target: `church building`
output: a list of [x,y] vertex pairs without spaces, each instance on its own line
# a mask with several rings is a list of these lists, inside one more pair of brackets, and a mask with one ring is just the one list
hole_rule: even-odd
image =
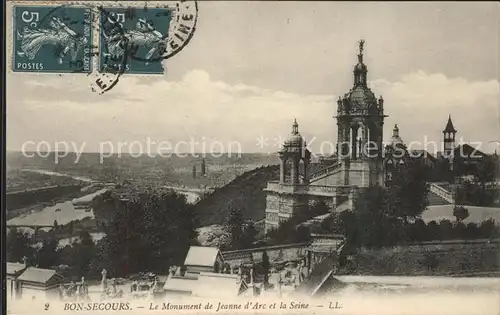
[[[277,228],[279,224],[290,218],[295,211],[305,208],[320,200],[326,202],[335,213],[353,209],[354,196],[362,189],[377,185],[384,187],[390,186],[395,169],[405,164],[409,158],[419,158],[430,169],[446,164],[445,169],[453,171],[454,176],[463,176],[469,174],[474,174],[480,161],[487,155],[467,144],[456,145],[456,131],[450,115],[443,131],[443,150],[437,153],[436,157],[425,150],[415,150],[406,146],[399,134],[399,127],[395,124],[390,142],[386,145],[382,144],[384,120],[387,116],[384,112],[384,100],[382,96],[376,97],[367,85],[368,68],[363,59],[364,40],[360,40],[359,45],[358,61],[353,70],[353,87],[337,100],[337,111],[334,117],[337,125],[337,139],[336,154],[320,158],[319,163],[311,164],[311,155],[300,132],[298,122],[294,120],[291,134],[278,153],[280,162],[280,180],[268,182],[266,189],[266,203],[265,232]],[[448,202],[453,199],[451,191],[438,187],[436,183],[431,183],[431,194],[441,189]]]
[[384,186],[386,182],[386,173],[384,168],[383,145],[383,126],[385,117],[384,110],[384,101],[381,95],[378,99],[367,85],[367,77],[368,69],[363,60],[363,53],[364,41],[360,40],[359,47],[358,61],[353,70],[353,85],[351,89],[337,100],[337,113],[335,117],[338,129],[337,153],[333,156],[322,160],[321,165],[316,171],[310,173],[311,154],[306,147],[305,139],[300,135],[298,123],[294,121],[291,134],[279,152],[280,166],[280,181],[269,182],[265,190],[267,194],[266,207],[266,231],[278,227],[280,223],[288,219],[297,210],[319,200],[324,200],[336,211],[352,208],[353,201],[357,190],[374,185]]

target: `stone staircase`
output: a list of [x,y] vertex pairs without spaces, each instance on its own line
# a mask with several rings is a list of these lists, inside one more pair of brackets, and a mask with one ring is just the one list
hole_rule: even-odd
[[331,253],[317,264],[312,270],[305,280],[294,290],[294,295],[301,295],[314,296],[328,280],[336,273],[338,258],[344,247],[346,243],[344,243],[333,252]]
[[342,165],[342,163],[340,162],[336,162],[336,163],[325,168],[323,168],[310,174],[309,178],[310,182],[311,183],[318,180],[333,174],[337,173],[340,169]]
[[333,274],[334,268],[336,261],[335,255],[331,255],[324,259],[317,265],[314,268],[308,276],[294,291],[294,295],[302,295],[313,296],[321,287],[326,280]]
[[306,221],[299,224],[298,226],[309,226],[316,223],[320,223],[331,216],[335,213],[337,213],[337,214],[346,210],[351,210],[350,208],[349,201],[346,201],[336,207],[332,212],[329,212],[325,214],[314,217]]
[[433,206],[434,205],[446,205],[454,203],[453,195],[451,191],[452,189],[450,184],[446,183],[429,183],[429,192],[428,197],[429,205]]

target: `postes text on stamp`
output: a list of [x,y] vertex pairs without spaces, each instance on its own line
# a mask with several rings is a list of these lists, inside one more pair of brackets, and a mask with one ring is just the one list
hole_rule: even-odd
[[92,46],[92,12],[90,8],[74,6],[14,6],[13,41],[14,45],[12,70],[18,72],[88,73],[92,72],[92,63],[90,50]]

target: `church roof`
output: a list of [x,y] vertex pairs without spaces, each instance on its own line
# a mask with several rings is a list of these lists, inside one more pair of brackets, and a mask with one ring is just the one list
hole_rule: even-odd
[[450,132],[454,133],[457,132],[454,127],[451,119],[451,115],[449,115],[449,118],[446,126],[444,130],[442,131],[445,132]]
[[349,100],[351,104],[356,104],[361,105],[362,108],[366,108],[370,105],[373,104],[377,104],[377,100],[375,95],[368,87],[362,86],[356,86],[349,92],[347,97]]
[[292,132],[288,139],[285,141],[284,145],[288,147],[302,147],[304,144],[304,140],[302,136],[300,134],[298,130],[298,124],[295,118],[293,125],[292,126]]
[[404,144],[403,140],[402,139],[399,135],[399,129],[396,123],[393,130],[393,136],[391,137],[390,144],[392,146],[403,146]]
[[459,145],[454,149],[454,155],[457,156],[466,156],[472,158],[480,158],[484,156],[486,156],[486,154],[479,150],[466,143]]
[[414,157],[422,157],[427,159],[434,163],[437,161],[435,157],[429,152],[425,150],[421,149],[415,149],[411,150],[411,156]]

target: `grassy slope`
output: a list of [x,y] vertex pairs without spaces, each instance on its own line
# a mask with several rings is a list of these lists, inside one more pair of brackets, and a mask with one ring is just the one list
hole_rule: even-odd
[[225,223],[224,222],[228,214],[230,201],[232,201],[235,207],[241,209],[244,219],[250,219],[256,221],[263,219],[265,217],[266,195],[263,189],[267,186],[267,182],[279,179],[279,165],[272,165],[258,168],[244,173],[228,184],[216,190],[211,194],[196,204],[197,211],[200,215],[200,221],[202,226]]

